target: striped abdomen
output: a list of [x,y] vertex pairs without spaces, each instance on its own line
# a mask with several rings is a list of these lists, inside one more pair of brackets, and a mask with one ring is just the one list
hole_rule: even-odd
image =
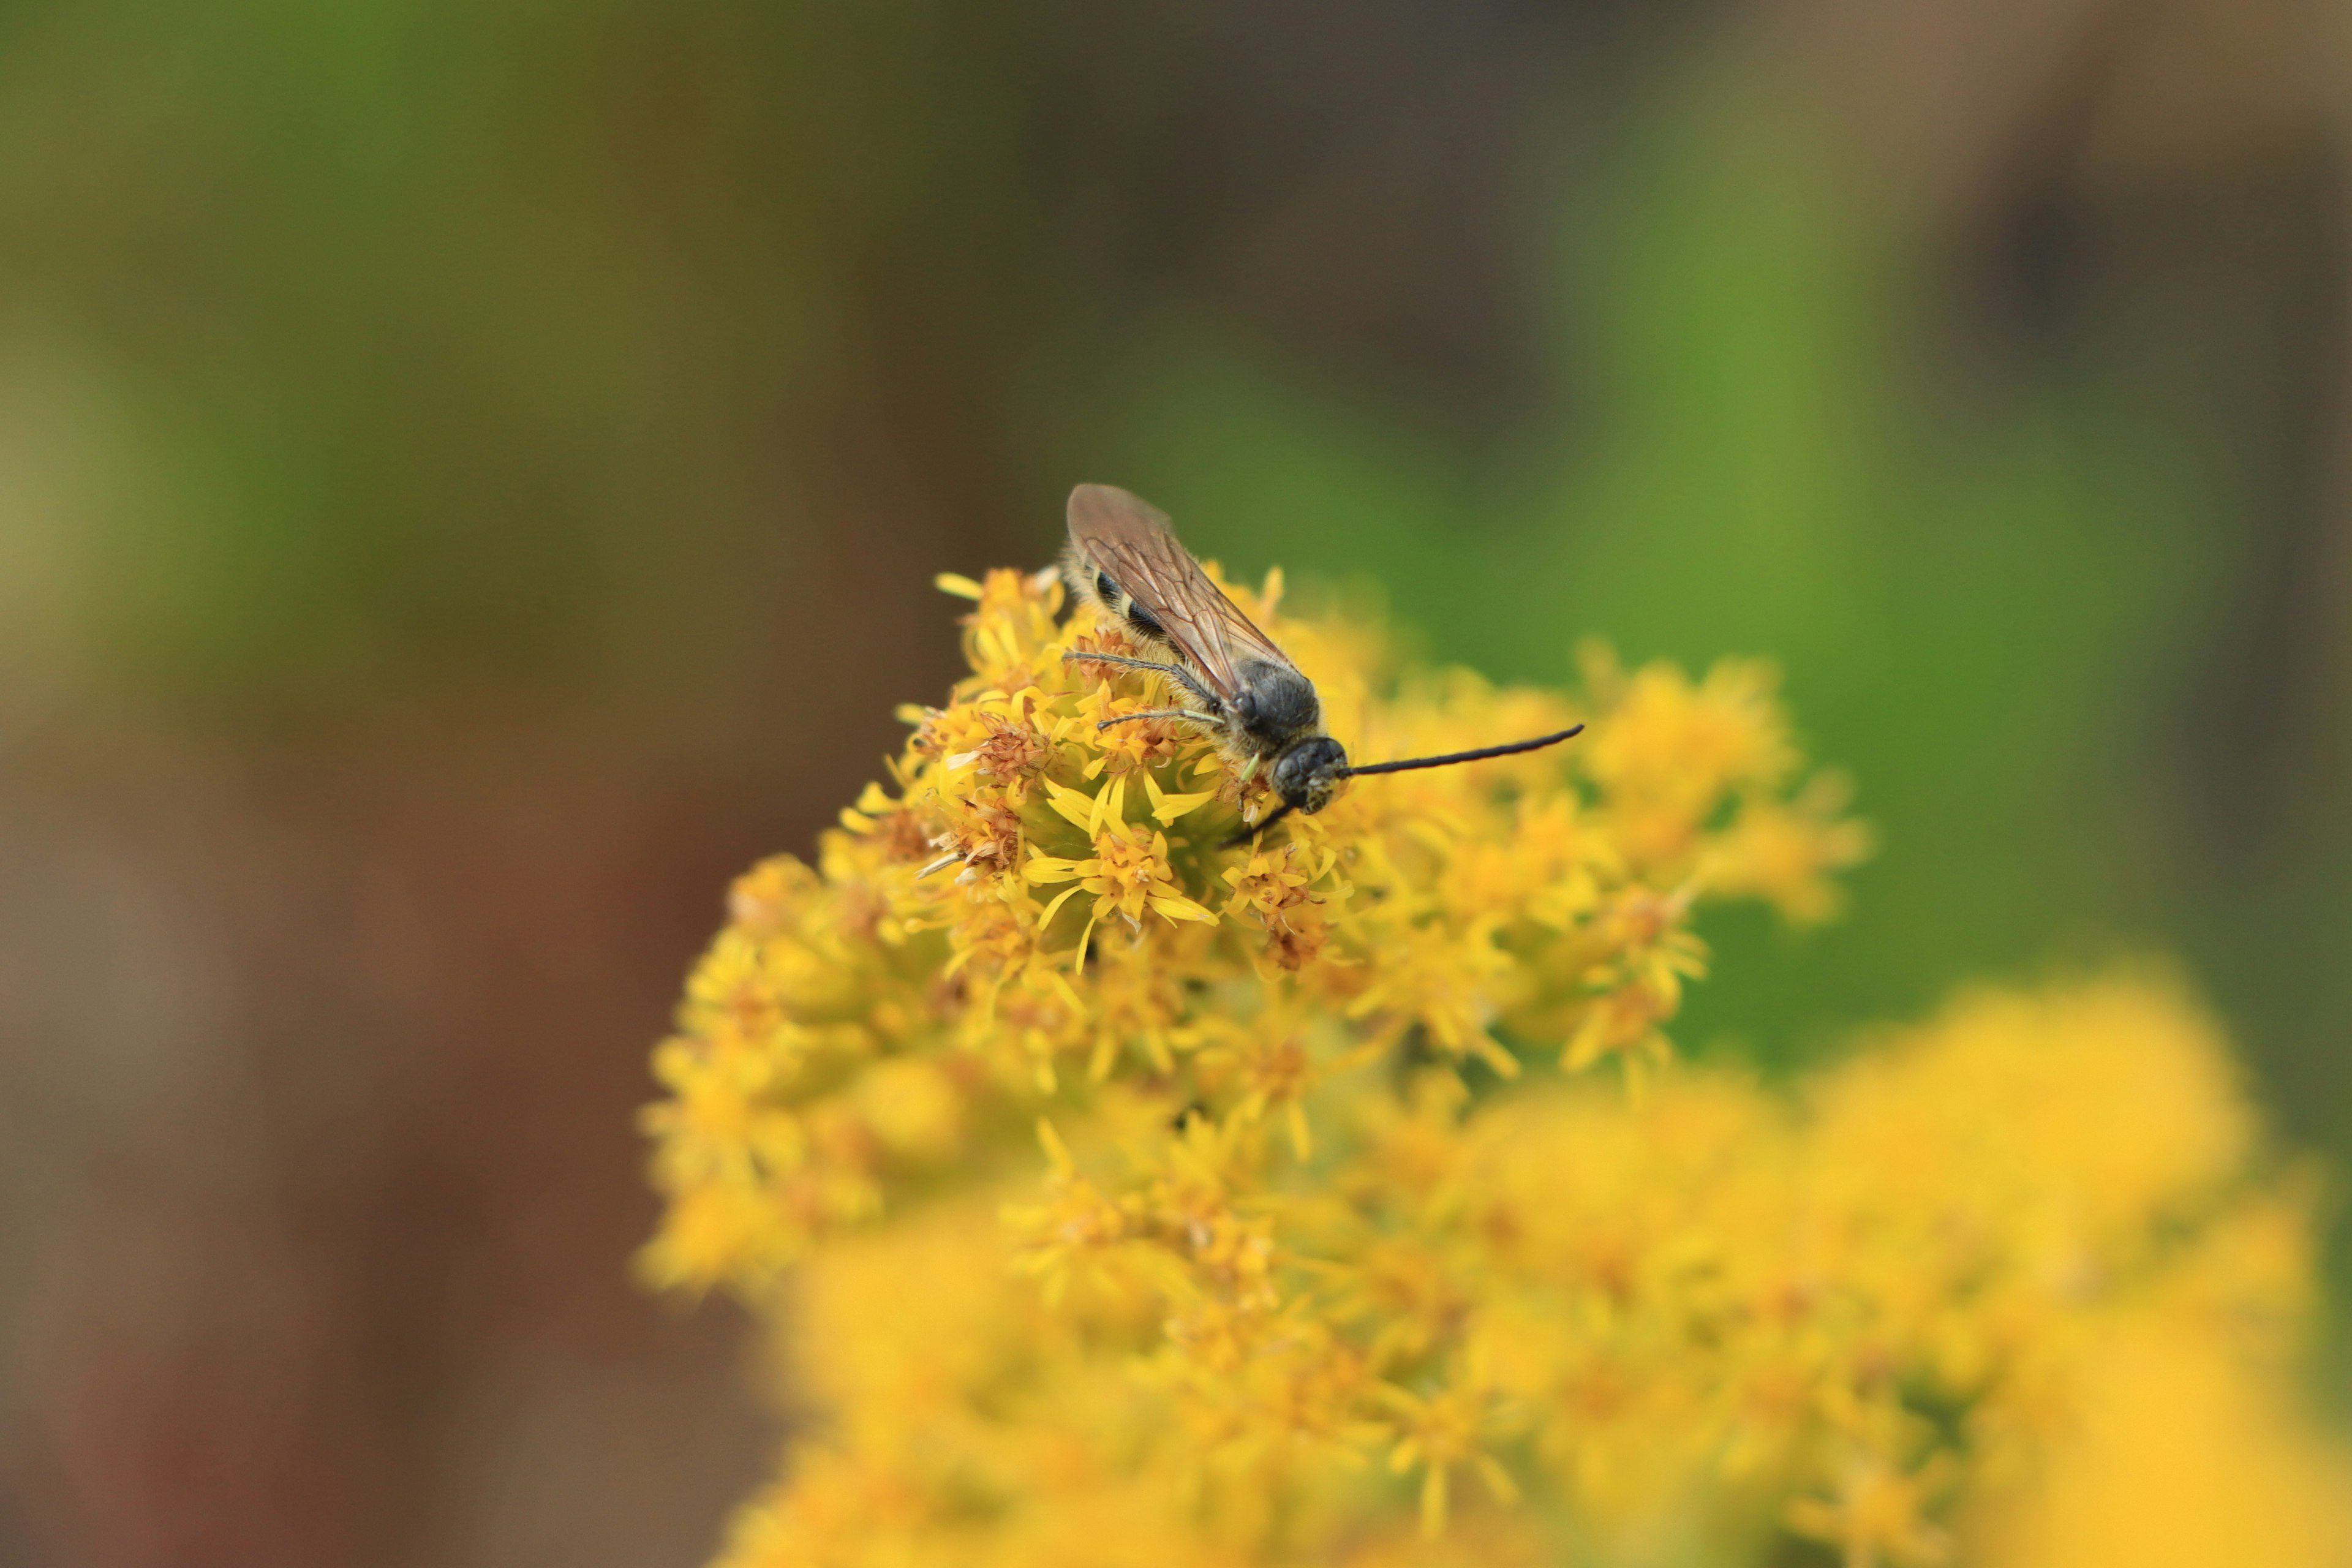
[[1149,645],[1165,647],[1171,642],[1164,628],[1152,614],[1108,574],[1097,568],[1074,543],[1068,550],[1063,568],[1064,579],[1077,597],[1089,602],[1121,623],[1133,636]]

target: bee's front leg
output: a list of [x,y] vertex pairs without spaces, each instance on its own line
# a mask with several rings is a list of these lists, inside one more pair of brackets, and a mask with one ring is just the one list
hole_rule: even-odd
[[1206,711],[1206,717],[1189,713],[1183,714],[1213,725],[1222,723],[1224,705],[1192,672],[1181,666],[1099,652],[1073,651],[1064,654],[1065,662],[1091,662],[1142,669],[1161,674],[1181,686]]
[[1213,728],[1219,728],[1221,722],[1215,715],[1181,709],[1168,709],[1129,713],[1098,721],[1097,731],[1106,730],[1115,725],[1137,720],[1163,719],[1181,719]]

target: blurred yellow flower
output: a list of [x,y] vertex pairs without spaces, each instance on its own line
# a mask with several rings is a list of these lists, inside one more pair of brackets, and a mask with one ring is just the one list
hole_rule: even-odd
[[[2129,1489],[2196,1474],[2285,1568],[2334,1560],[2335,1463],[2273,1397],[2309,1279],[2299,1205],[2259,1173],[2256,1134],[2210,1025],[2166,981],[2127,973],[2033,994],[1977,994],[1790,1095],[1671,1062],[1664,1032],[1705,957],[1689,922],[1710,899],[1762,898],[1801,921],[1832,909],[1830,876],[1865,850],[1835,781],[1805,780],[1763,671],[1732,664],[1698,681],[1588,654],[1586,699],[1494,688],[1463,672],[1390,676],[1375,628],[1280,616],[1276,585],[1234,595],[1318,683],[1335,734],[1364,759],[1440,752],[1589,721],[1588,745],[1357,784],[1323,814],[1223,848],[1266,794],[1182,724],[1098,720],[1159,706],[1150,676],[1064,662],[1072,647],[1127,648],[1118,628],[1061,616],[1056,581],[1005,572],[941,584],[977,603],[963,636],[972,671],[822,846],[815,868],[782,858],[745,875],[655,1064],[667,1097],[646,1113],[667,1215],[641,1262],[659,1286],[734,1290],[781,1334],[803,1424],[776,1484],[737,1519],[728,1566],[1761,1562],[1808,1536],[1861,1565],[2190,1560],[2084,1553],[2131,1539]],[[2105,1400],[2127,1383],[2148,1417],[2209,1422],[2225,1441],[2115,1426]],[[1613,1058],[1650,1073],[1645,1093],[1569,1070]]]

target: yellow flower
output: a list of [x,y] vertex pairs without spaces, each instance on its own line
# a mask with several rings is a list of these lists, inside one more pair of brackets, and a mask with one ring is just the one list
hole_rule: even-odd
[[[1855,1564],[1928,1563],[1990,1542],[2020,1563],[2072,1562],[2129,1528],[2131,1488],[2207,1479],[2273,1568],[2329,1562],[2332,1459],[2271,1397],[2309,1295],[2308,1229],[2296,1189],[2262,1179],[2258,1135],[2209,1021],[2168,981],[2127,973],[2034,994],[1976,993],[1790,1094],[1671,1059],[1670,1029],[1706,955],[1693,924],[1714,900],[1759,899],[1801,921],[1830,912],[1835,873],[1867,847],[1835,779],[1805,779],[1763,668],[1729,663],[1700,679],[1589,654],[1580,697],[1391,668],[1377,627],[1280,614],[1277,582],[1234,598],[1317,681],[1333,733],[1362,761],[1455,750],[1587,722],[1567,748],[1355,783],[1323,812],[1226,848],[1267,791],[1183,722],[1101,721],[1166,705],[1159,677],[1064,658],[1072,650],[1136,651],[1122,627],[1070,616],[1050,574],[942,579],[965,601],[968,676],[938,708],[908,708],[909,743],[804,863],[782,856],[743,875],[654,1062],[663,1098],[644,1114],[665,1215],[640,1268],[663,1289],[730,1288],[780,1337],[803,1424],[776,1483],[737,1518],[726,1566],[1213,1568],[1653,1560],[1763,1563],[1811,1534]],[[2211,1419],[2226,1442],[2173,1445],[2101,1417],[2103,1400],[2158,1425]],[[2145,1346],[2176,1347],[2189,1377],[2146,1376]],[[1575,1069],[1615,1060],[1644,1091]]]
[[[1079,941],[1074,968],[1083,971],[1087,945],[1097,920],[1115,910],[1133,924],[1147,908],[1167,920],[1216,922],[1216,914],[1185,895],[1169,861],[1170,847],[1165,832],[1131,827],[1124,819],[1125,781],[1123,774],[1092,798],[1047,780],[1053,808],[1090,834],[1095,853],[1091,858],[1071,859],[1046,855],[1034,847],[1022,873],[1028,882],[1045,885],[1074,881],[1077,884],[1053,899],[1039,917],[1039,927],[1048,926],[1063,903],[1080,890],[1095,895],[1095,904]],[[1153,785],[1154,811],[1166,821],[1206,797],[1165,796]],[[1189,802],[1171,811],[1170,800]]]
[[1878,1568],[1882,1565],[1933,1564],[1946,1561],[1951,1548],[1947,1533],[1928,1521],[1928,1505],[1949,1466],[1940,1462],[1920,1474],[1906,1473],[1877,1455],[1864,1454],[1852,1462],[1839,1479],[1833,1499],[1800,1499],[1790,1507],[1790,1522],[1800,1532],[1841,1547],[1846,1568]]
[[1486,1450],[1487,1443],[1503,1429],[1506,1421],[1484,1379],[1474,1373],[1425,1397],[1391,1385],[1381,1390],[1396,1410],[1400,1437],[1390,1455],[1389,1467],[1395,1473],[1423,1472],[1418,1508],[1421,1530],[1425,1537],[1442,1533],[1449,1509],[1451,1472],[1465,1464],[1479,1476],[1496,1502],[1516,1502],[1519,1490],[1502,1464]]

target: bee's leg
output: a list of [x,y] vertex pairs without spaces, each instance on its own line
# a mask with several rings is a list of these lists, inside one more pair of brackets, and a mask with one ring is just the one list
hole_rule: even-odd
[[1199,701],[1211,716],[1210,722],[1220,722],[1223,704],[1192,672],[1178,665],[1104,653],[1073,651],[1064,654],[1065,661],[1100,663],[1161,673],[1177,683]]
[[1106,730],[1115,725],[1136,720],[1159,719],[1182,719],[1213,728],[1219,727],[1220,721],[1214,715],[1183,709],[1165,710],[1134,712],[1098,721],[1097,731]]
[[1105,652],[1072,650],[1063,655],[1065,662],[1084,662],[1106,664],[1144,669],[1165,674],[1190,686],[1195,684],[1195,678],[1182,667],[1166,662],[1143,659]]

